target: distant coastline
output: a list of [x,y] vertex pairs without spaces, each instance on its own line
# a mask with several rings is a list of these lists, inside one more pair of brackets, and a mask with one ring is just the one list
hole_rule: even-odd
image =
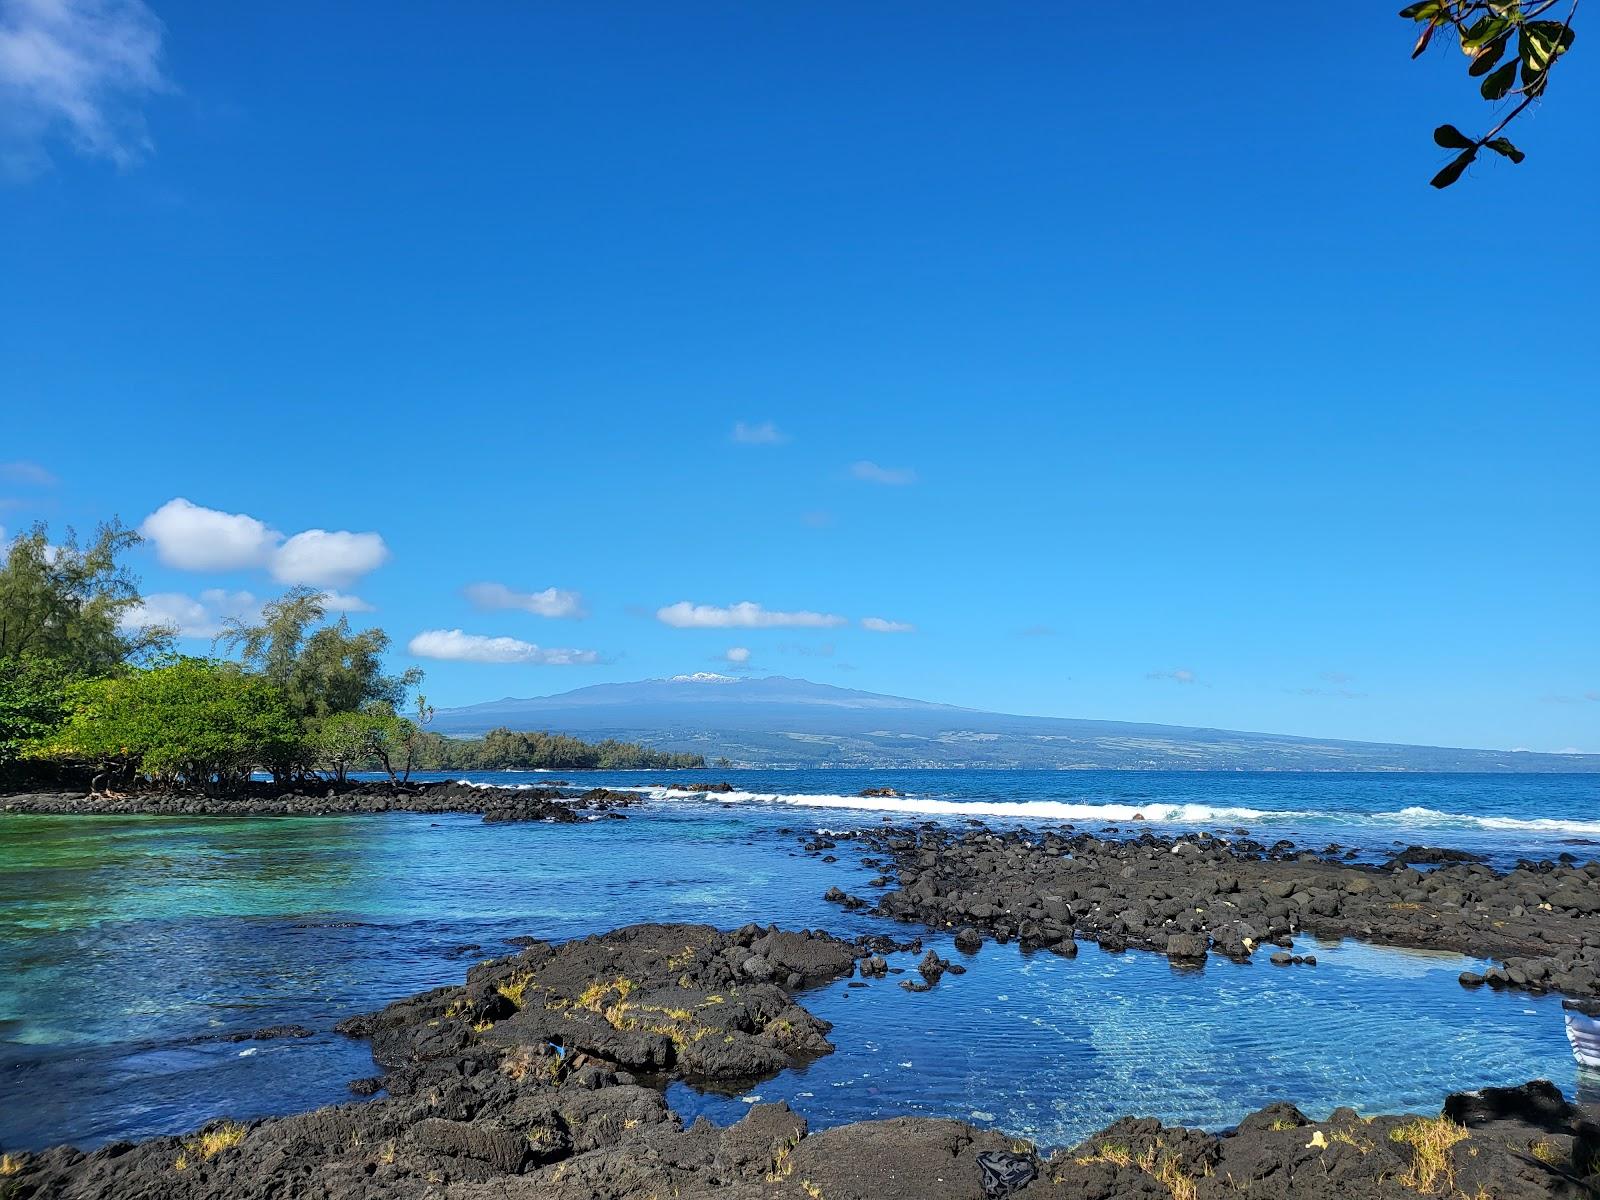
[[1130,722],[1004,714],[781,677],[687,676],[591,686],[549,696],[503,700],[436,711],[429,731],[455,736],[479,736],[496,727],[543,728],[590,740],[606,738],[763,769],[797,768],[1214,771],[1565,774],[1600,774],[1600,755],[1425,746]]

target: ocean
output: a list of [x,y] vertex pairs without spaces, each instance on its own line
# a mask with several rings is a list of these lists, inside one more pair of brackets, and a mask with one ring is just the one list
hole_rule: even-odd
[[[1291,1098],[1315,1116],[1347,1103],[1367,1111],[1434,1111],[1447,1090],[1546,1077],[1570,1092],[1600,1093],[1600,1081],[1577,1073],[1555,998],[1460,988],[1455,975],[1477,962],[1457,955],[1305,941],[1320,965],[1292,970],[1213,959],[1197,972],[1145,953],[1109,954],[1089,945],[1073,960],[992,944],[966,960],[944,938],[823,902],[828,886],[868,895],[873,873],[843,841],[831,865],[800,850],[811,833],[916,819],[1094,830],[1247,829],[1257,840],[1354,847],[1370,862],[1412,842],[1473,848],[1505,866],[1521,857],[1600,856],[1600,780],[1593,776],[1331,775],[966,771],[596,772],[564,777],[579,785],[647,788],[652,799],[627,817],[568,825],[485,825],[477,817],[404,814],[314,818],[0,817],[0,1124],[5,1149],[102,1142],[189,1129],[214,1116],[254,1117],[346,1100],[348,1080],[374,1072],[366,1047],[331,1032],[337,1020],[460,978],[473,960],[508,952],[507,937],[569,938],[641,921],[768,922],[854,934],[916,935],[971,969],[922,995],[903,991],[893,976],[861,990],[840,982],[805,993],[801,1002],[833,1023],[837,1052],[738,1096],[717,1096],[675,1085],[668,1097],[681,1114],[730,1122],[756,1100],[786,1100],[816,1127],[897,1113],[949,1116],[995,1126],[1048,1147],[1069,1145],[1125,1113],[1220,1128],[1273,1099]],[[234,1043],[216,1035],[293,1022],[315,1031],[306,1039]],[[727,779],[737,790],[704,798],[650,786]],[[474,781],[536,785],[562,777],[535,773],[481,773]],[[862,800],[857,791],[887,785],[903,796]]]

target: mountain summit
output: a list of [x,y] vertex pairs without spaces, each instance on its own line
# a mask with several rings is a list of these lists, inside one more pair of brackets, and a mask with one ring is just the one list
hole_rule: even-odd
[[1394,745],[1151,724],[1000,714],[782,677],[744,678],[703,672],[666,678],[594,685],[547,697],[511,698],[437,712],[431,728],[447,734],[476,735],[496,727],[551,730],[589,738],[609,737],[731,760],[738,765],[784,767],[1001,767],[1233,770],[1571,772],[1600,771],[1600,755],[1568,755]]

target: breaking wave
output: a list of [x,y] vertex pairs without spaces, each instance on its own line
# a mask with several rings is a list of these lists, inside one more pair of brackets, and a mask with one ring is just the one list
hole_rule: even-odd
[[1391,812],[1269,810],[1240,806],[1154,801],[1142,804],[1043,800],[1017,801],[978,798],[957,800],[929,796],[865,797],[855,795],[737,791],[702,794],[652,785],[638,790],[656,800],[710,800],[722,803],[760,803],[809,808],[948,817],[1001,817],[1025,821],[1055,821],[1085,823],[1127,823],[1136,820],[1161,825],[1210,825],[1220,823],[1370,825],[1388,830],[1431,828],[1600,836],[1600,821],[1462,814],[1415,806]]
[[1128,822],[1138,818],[1152,823],[1197,824],[1224,821],[1254,821],[1282,815],[1251,808],[1188,803],[1102,804],[1056,801],[955,800],[924,796],[870,797],[828,794],[793,794],[738,791],[704,794],[660,787],[640,789],[655,800],[708,799],[718,802],[783,804],[799,807],[940,816],[998,816],[1022,819],[1076,822]]

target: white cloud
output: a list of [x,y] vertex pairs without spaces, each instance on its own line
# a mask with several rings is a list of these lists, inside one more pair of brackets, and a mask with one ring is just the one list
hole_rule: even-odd
[[157,626],[174,628],[181,637],[215,638],[222,631],[225,618],[255,619],[260,613],[260,601],[250,592],[231,592],[221,589],[206,589],[196,598],[180,593],[156,593],[143,597],[140,604],[126,611],[120,619],[120,625],[126,632]]
[[146,518],[139,531],[155,545],[160,562],[180,570],[209,571],[267,568],[278,582],[344,589],[388,560],[390,554],[382,537],[374,532],[306,530],[289,537],[252,516],[207,508],[180,497],[167,502]]
[[323,606],[327,611],[347,613],[362,613],[375,611],[375,606],[358,596],[330,590],[323,593],[321,598]]
[[181,497],[169,501],[147,517],[140,527],[140,532],[154,544],[160,561],[177,569],[194,571],[227,570],[266,566],[284,536],[257,519],[244,514],[232,514],[199,506]]
[[915,625],[908,623],[895,621],[879,617],[864,617],[860,623],[863,628],[869,631],[881,633],[909,633],[915,631]]
[[19,460],[0,464],[0,479],[8,483],[13,483],[36,487],[53,487],[59,482],[55,475],[37,463]]
[[279,582],[336,588],[349,585],[387,561],[390,553],[383,539],[378,533],[310,529],[297,534],[287,540],[272,558],[271,573]]
[[48,163],[47,143],[63,134],[79,152],[127,167],[152,149],[139,104],[149,95],[168,89],[161,67],[163,25],[141,0],[8,0],[0,5],[0,163],[13,177],[34,174]]
[[476,607],[483,610],[518,609],[549,618],[582,618],[586,615],[579,592],[550,587],[534,592],[518,592],[501,583],[479,582],[467,586],[463,592]]
[[836,627],[847,623],[845,617],[808,611],[787,612],[766,610],[759,604],[747,601],[725,607],[692,604],[686,600],[658,609],[657,618],[665,624],[679,628],[763,628],[786,627],[821,628]]
[[511,637],[496,637],[467,634],[460,629],[424,631],[412,638],[407,648],[415,656],[442,660],[487,663],[515,663],[539,665],[586,665],[601,662],[600,655],[592,650],[546,648]]
[[730,664],[741,665],[747,665],[751,658],[751,652],[749,648],[738,646],[727,648],[721,658]]
[[1168,680],[1182,684],[1193,684],[1197,682],[1197,676],[1192,670],[1185,668],[1176,668],[1171,670],[1149,672],[1146,677],[1153,680]]
[[878,484],[893,486],[902,486],[915,483],[918,478],[916,471],[910,468],[888,468],[871,461],[864,460],[853,463],[849,471],[855,479]]
[[736,443],[750,445],[775,445],[787,442],[789,438],[770,421],[755,423],[737,421],[730,438]]

